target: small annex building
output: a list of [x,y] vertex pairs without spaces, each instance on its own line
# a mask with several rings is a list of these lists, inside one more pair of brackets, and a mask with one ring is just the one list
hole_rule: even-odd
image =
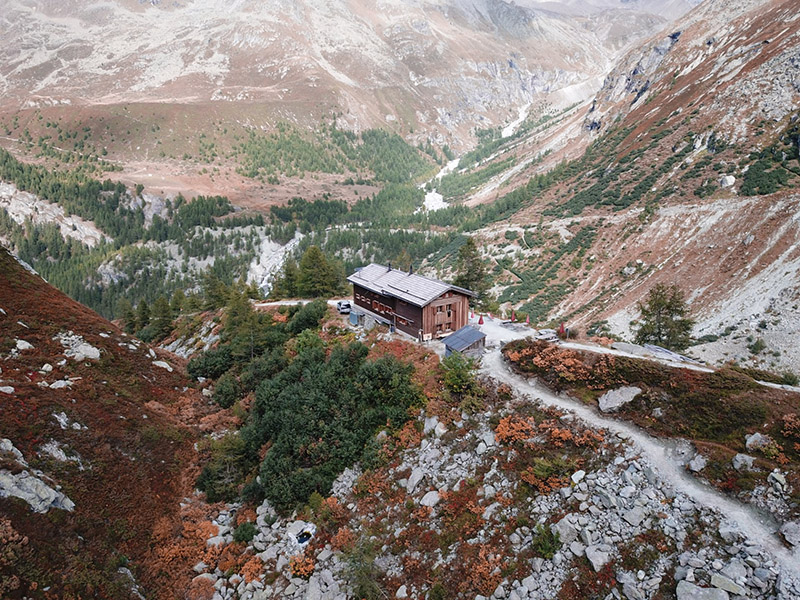
[[346,279],[353,284],[354,298],[354,311],[362,311],[382,322],[421,340],[428,340],[449,335],[467,324],[469,315],[469,298],[477,295],[472,291],[435,279],[373,263],[355,272]]
[[485,347],[486,334],[469,325],[466,325],[449,336],[444,340],[445,350],[445,356],[449,356],[454,353],[460,353],[471,358],[479,358]]

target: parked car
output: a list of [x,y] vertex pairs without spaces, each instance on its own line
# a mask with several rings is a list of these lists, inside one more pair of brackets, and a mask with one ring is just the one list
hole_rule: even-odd
[[347,314],[351,312],[351,305],[349,301],[339,301],[336,306],[339,313],[342,314]]

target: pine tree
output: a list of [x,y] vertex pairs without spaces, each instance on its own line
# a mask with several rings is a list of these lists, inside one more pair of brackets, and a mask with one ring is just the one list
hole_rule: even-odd
[[118,303],[117,313],[124,322],[124,329],[126,333],[131,334],[135,333],[137,326],[137,316],[130,302],[125,298],[121,298]]
[[640,344],[649,343],[659,345],[672,350],[683,350],[691,344],[690,334],[695,322],[686,316],[688,311],[683,293],[676,284],[669,286],[659,283],[651,289],[644,303],[639,302],[637,306],[641,314],[639,321],[633,323],[636,329],[636,342]]
[[459,249],[457,261],[457,275],[454,281],[455,285],[471,290],[477,294],[477,304],[482,306],[489,300],[488,295],[488,290],[489,286],[486,269],[484,263],[479,254],[474,238],[468,237],[466,242]]
[[152,326],[154,339],[159,340],[164,338],[171,332],[173,323],[172,312],[170,305],[165,296],[159,296],[153,305]]
[[175,290],[171,298],[170,305],[173,317],[177,317],[180,313],[183,308],[186,298],[184,290],[179,288],[180,289]]
[[149,325],[150,321],[150,308],[146,300],[142,299],[139,303],[137,307],[137,317],[136,324],[138,329],[142,329]]
[[343,273],[340,266],[328,260],[318,246],[312,245],[306,251],[302,257],[298,268],[297,285],[297,291],[300,296],[312,298],[323,297],[330,297],[336,295],[342,288]]

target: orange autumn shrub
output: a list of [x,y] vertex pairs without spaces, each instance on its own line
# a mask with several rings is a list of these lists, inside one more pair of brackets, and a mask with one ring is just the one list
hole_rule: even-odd
[[191,583],[186,593],[185,600],[211,600],[216,592],[214,585],[208,578],[202,577],[196,577]]
[[304,579],[308,579],[313,574],[315,566],[315,558],[306,550],[304,554],[295,556],[290,559],[289,566],[291,574],[295,577],[299,577]]
[[566,478],[562,478],[555,476],[551,476],[544,479],[539,478],[531,469],[525,469],[520,475],[521,479],[535,489],[541,494],[547,494],[557,489],[568,486],[568,481]]
[[516,442],[524,442],[532,437],[535,433],[534,429],[529,420],[512,415],[502,418],[495,429],[495,434],[499,442],[505,444],[512,444]]
[[402,448],[411,448],[419,445],[424,434],[417,427],[415,421],[409,421],[395,434],[398,444]]
[[492,595],[502,579],[502,573],[498,570],[501,566],[501,557],[491,553],[488,545],[479,546],[478,557],[473,565],[467,580],[470,588],[479,590],[481,594],[488,597]]
[[241,574],[244,578],[245,582],[249,583],[257,579],[259,579],[264,569],[264,564],[258,556],[254,556],[244,564],[241,569]]
[[345,552],[352,550],[356,542],[356,537],[353,531],[346,526],[339,529],[335,535],[331,539],[331,545],[333,549]]

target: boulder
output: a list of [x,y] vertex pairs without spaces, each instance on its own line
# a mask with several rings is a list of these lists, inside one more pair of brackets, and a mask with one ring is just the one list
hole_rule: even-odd
[[736,454],[732,460],[732,465],[735,469],[740,471],[745,470],[752,470],[754,465],[755,458],[751,456],[744,454],[740,453]]
[[440,500],[440,496],[437,491],[433,490],[426,493],[420,501],[420,505],[428,507],[433,507],[437,505]]
[[735,177],[731,175],[725,175],[720,178],[719,183],[720,187],[723,188],[730,187],[734,185],[736,181]]
[[703,455],[698,453],[688,464],[689,469],[693,472],[700,472],[706,467],[707,463],[707,459]]
[[409,476],[406,488],[408,493],[412,494],[419,483],[420,483],[424,476],[424,471],[419,468],[414,468],[410,476]]
[[687,581],[683,580],[678,583],[676,591],[677,600],[729,600],[729,596],[727,592],[718,588],[702,588]]
[[745,588],[737,584],[727,577],[717,574],[713,574],[711,577],[711,585],[717,588],[735,595],[744,595],[746,592]]
[[781,526],[780,531],[787,542],[793,546],[800,547],[800,521],[788,521]]
[[578,535],[578,531],[569,521],[568,517],[565,517],[556,523],[551,525],[551,532],[559,535],[559,540],[563,545],[567,545],[577,539]]
[[646,516],[645,511],[639,507],[635,507],[623,515],[623,519],[633,526],[636,527],[643,521]]
[[318,576],[314,575],[310,577],[304,598],[304,600],[321,600],[322,594],[320,587],[319,580]]
[[745,437],[745,443],[747,450],[759,450],[771,446],[773,443],[773,439],[766,435],[757,432]]
[[403,585],[398,588],[396,592],[395,597],[399,599],[404,599],[408,597],[407,589],[407,585]]
[[598,403],[599,407],[602,412],[613,412],[630,402],[642,391],[641,388],[634,386],[625,386],[617,389],[608,391],[599,398]]
[[585,554],[595,571],[598,572],[610,561],[610,553],[604,549],[599,545],[595,545],[589,546],[585,549]]

